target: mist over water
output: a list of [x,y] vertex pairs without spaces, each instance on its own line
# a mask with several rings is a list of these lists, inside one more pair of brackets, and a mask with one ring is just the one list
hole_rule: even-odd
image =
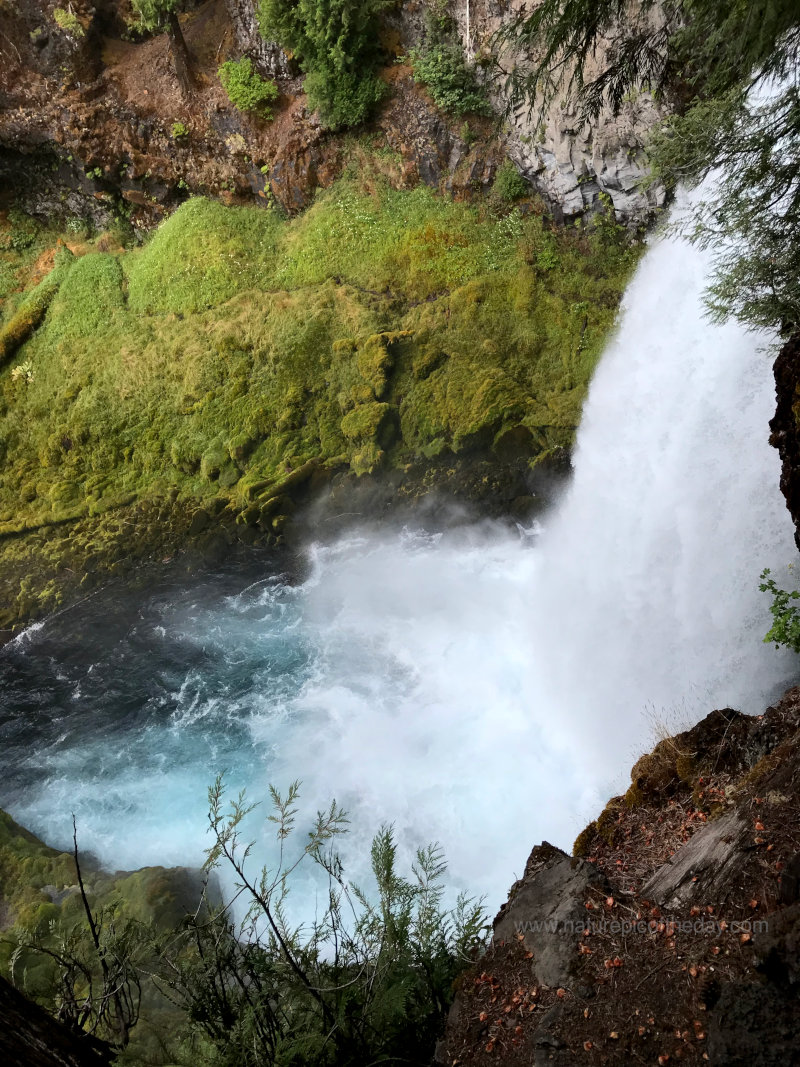
[[760,641],[770,622],[757,577],[765,565],[780,576],[796,552],[788,514],[778,489],[779,459],[766,441],[775,399],[767,341],[733,326],[713,327],[703,317],[701,295],[709,272],[707,255],[673,237],[653,244],[628,291],[621,327],[595,375],[580,429],[573,482],[559,506],[528,532],[485,525],[443,533],[385,528],[310,547],[310,574],[298,585],[274,575],[226,572],[186,585],[96,598],[29,631],[0,654],[0,741],[4,757],[0,804],[51,843],[67,847],[75,810],[84,846],[112,867],[201,862],[205,837],[205,787],[226,768],[232,791],[244,785],[255,800],[299,777],[311,811],[335,797],[351,811],[353,830],[343,850],[361,877],[370,839],[382,821],[394,821],[403,852],[435,838],[445,847],[453,880],[499,905],[533,844],[545,838],[568,849],[576,833],[624,783],[633,758],[652,742],[652,717],[680,727],[723,705],[757,712],[790,681],[794,660]]

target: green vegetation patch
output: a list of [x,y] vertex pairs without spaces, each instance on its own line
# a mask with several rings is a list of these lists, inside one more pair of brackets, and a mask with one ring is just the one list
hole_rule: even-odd
[[421,46],[412,50],[409,55],[415,80],[425,86],[436,104],[444,112],[459,116],[467,114],[491,115],[492,111],[487,95],[478,80],[475,67],[468,63],[463,51],[455,22],[443,4],[439,3],[426,12],[424,39]]
[[520,199],[531,192],[529,184],[510,160],[505,160],[498,170],[494,181],[493,192],[500,200],[510,203]]
[[53,11],[52,16],[58,27],[65,32],[75,37],[82,37],[86,34],[84,28],[77,16],[71,9],[56,7]]
[[[59,553],[73,559],[69,533],[80,528],[87,557],[107,564],[128,533],[145,553],[148,537],[172,528],[168,516],[182,509],[187,529],[200,529],[220,512],[275,533],[285,524],[295,486],[319,468],[349,466],[356,474],[471,452],[533,463],[572,442],[587,386],[638,252],[611,221],[591,235],[554,230],[540,214],[451,202],[423,188],[404,193],[371,181],[366,190],[352,174],[320,195],[305,215],[287,222],[265,208],[230,208],[202,199],[188,200],[137,250],[111,255],[86,242],[39,284],[54,291],[40,324],[0,371],[0,561],[5,569],[8,602],[0,612],[0,627],[59,601],[58,575],[33,580],[24,554],[32,545],[58,568]],[[19,296],[17,309],[36,299],[37,289]],[[80,555],[68,567],[81,573]],[[131,509],[143,508],[141,524]]]
[[376,73],[382,55],[379,43],[379,18],[382,12],[395,6],[397,0],[258,0],[258,18],[261,34],[267,40],[276,41],[298,59],[306,76],[304,86],[311,108],[318,111],[325,124],[332,128],[353,127],[364,122],[384,94],[385,86]]
[[277,240],[283,226],[275,213],[247,208],[227,208],[215,201],[195,198],[188,201],[157,230],[141,252],[126,258],[129,304],[134,312],[196,312],[225,303],[239,292],[266,286],[271,282]]

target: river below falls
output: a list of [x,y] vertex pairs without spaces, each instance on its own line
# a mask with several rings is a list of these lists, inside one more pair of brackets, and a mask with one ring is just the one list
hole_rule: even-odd
[[[781,585],[794,581],[786,566],[796,557],[791,522],[779,491],[779,461],[767,438],[775,401],[771,369],[775,338],[708,322],[701,297],[710,273],[710,255],[673,236],[654,241],[626,294],[620,327],[595,373],[578,435],[573,477],[563,499],[530,531],[480,524],[447,531],[383,527],[308,546],[302,578],[281,576],[264,563],[126,590],[115,586],[25,632],[0,652],[0,806],[54,846],[69,846],[74,811],[82,846],[111,868],[200,863],[207,844],[206,789],[223,770],[231,792],[245,787],[253,801],[302,779],[303,823],[334,797],[351,812],[351,832],[341,845],[348,870],[364,883],[371,837],[383,822],[394,823],[402,861],[431,840],[445,847],[452,882],[499,905],[533,844],[545,838],[565,848],[611,793],[624,788],[631,763],[660,731],[687,727],[717,706],[759,712],[797,677],[796,657],[762,643],[770,622],[768,599],[758,589],[760,570],[769,566]],[[248,825],[262,858],[270,857],[264,822],[256,814]]]

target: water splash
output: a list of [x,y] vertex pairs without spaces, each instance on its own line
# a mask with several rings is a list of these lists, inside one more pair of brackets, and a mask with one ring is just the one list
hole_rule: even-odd
[[198,862],[204,844],[205,788],[220,769],[256,797],[299,776],[312,809],[335,796],[352,812],[353,831],[346,849],[360,878],[369,839],[382,821],[394,821],[403,851],[434,838],[444,844],[455,881],[499,903],[532,844],[545,837],[565,847],[624,777],[633,757],[651,741],[647,714],[695,720],[717,705],[759,711],[793,670],[793,660],[760,642],[770,622],[757,577],[764,565],[779,571],[795,554],[788,517],[778,490],[778,458],[766,441],[774,400],[767,338],[705,321],[700,296],[709,273],[709,256],[673,237],[653,244],[627,293],[621,325],[594,378],[579,435],[574,480],[562,504],[538,526],[514,534],[485,525],[444,535],[394,530],[359,534],[311,550],[311,575],[301,585],[235,576],[122,603],[116,627],[109,627],[108,605],[100,596],[75,615],[54,620],[0,656],[1,731],[7,766],[0,799],[23,822],[56,844],[68,842],[69,812],[76,810],[85,844],[111,866]]

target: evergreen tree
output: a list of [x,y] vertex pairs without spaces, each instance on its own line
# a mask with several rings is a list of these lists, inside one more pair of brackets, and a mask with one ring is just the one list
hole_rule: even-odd
[[178,17],[178,12],[183,5],[183,0],[131,0],[132,6],[142,28],[150,32],[160,32],[166,29],[169,34],[171,51],[180,88],[184,96],[188,96],[194,86],[190,56]]
[[262,35],[294,54],[306,75],[304,87],[311,107],[318,110],[325,124],[333,128],[354,126],[363,122],[383,95],[384,87],[376,75],[380,52],[378,37],[378,17],[382,12],[395,4],[397,0],[259,0],[259,23]]
[[643,90],[668,97],[675,113],[655,135],[650,148],[654,172],[669,184],[698,184],[713,168],[720,168],[722,179],[693,215],[686,230],[692,239],[716,249],[716,274],[706,299],[714,317],[735,316],[747,324],[791,330],[800,326],[800,104],[797,79],[800,62],[800,5],[794,0],[640,0],[634,7],[624,0],[544,0],[532,11],[525,10],[502,30],[497,41],[536,58],[520,63],[508,74],[512,96],[542,107],[557,89],[570,88],[588,119],[606,105],[617,111],[629,93]]

